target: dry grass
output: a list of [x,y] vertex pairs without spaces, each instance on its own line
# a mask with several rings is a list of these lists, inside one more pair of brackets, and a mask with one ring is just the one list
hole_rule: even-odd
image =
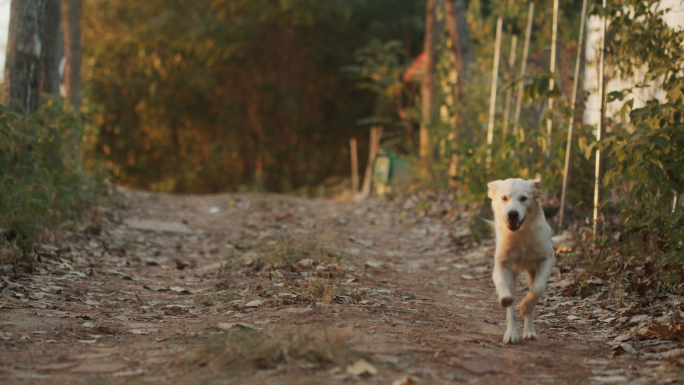
[[319,366],[328,364],[333,365],[345,366],[360,358],[368,358],[352,349],[342,332],[322,329],[313,331],[281,332],[265,332],[250,330],[232,331],[222,338],[218,339],[196,352],[188,354],[182,360],[183,365],[206,367],[214,371],[236,372],[246,370],[275,368],[278,364],[289,364],[300,365],[305,362]]
[[267,264],[279,265],[286,264],[295,264],[300,261],[306,259],[311,259],[319,263],[327,263],[325,264],[340,263],[346,259],[342,254],[336,251],[335,243],[331,237],[325,234],[314,234],[310,235],[291,235],[278,239],[275,245],[262,247],[257,253],[258,258]]

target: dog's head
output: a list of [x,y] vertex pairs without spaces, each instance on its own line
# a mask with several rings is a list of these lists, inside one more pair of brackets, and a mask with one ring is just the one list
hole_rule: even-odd
[[504,180],[498,180],[488,183],[488,195],[492,201],[492,206],[495,216],[506,223],[507,228],[511,231],[517,231],[523,223],[528,215],[532,213],[536,206],[536,201],[541,195],[541,186],[539,181],[518,179],[508,179]]

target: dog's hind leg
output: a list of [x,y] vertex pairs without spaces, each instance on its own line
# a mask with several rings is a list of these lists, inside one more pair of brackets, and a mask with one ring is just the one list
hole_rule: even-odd
[[519,338],[517,330],[517,326],[515,312],[513,306],[513,294],[515,287],[515,277],[511,269],[505,268],[499,264],[495,263],[493,278],[499,298],[500,305],[505,308],[507,316],[506,319],[507,328],[503,340],[504,344],[515,344],[519,343]]
[[554,261],[553,259],[547,259],[541,263],[537,271],[533,270],[528,271],[528,275],[530,282],[530,290],[526,295],[520,305],[520,309],[524,319],[523,339],[538,339],[534,326],[534,321],[533,319],[535,306],[539,298],[543,295]]

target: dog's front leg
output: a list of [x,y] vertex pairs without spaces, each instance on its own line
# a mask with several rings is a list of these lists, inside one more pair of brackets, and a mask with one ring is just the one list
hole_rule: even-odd
[[499,299],[499,304],[506,309],[507,318],[506,316],[507,329],[503,339],[504,344],[515,344],[519,343],[519,338],[517,330],[517,326],[515,312],[513,306],[513,294],[515,287],[515,277],[512,270],[496,261],[493,273],[493,279]]
[[538,339],[534,326],[534,321],[533,319],[535,306],[539,298],[543,295],[547,281],[554,263],[554,259],[547,259],[541,263],[538,270],[534,276],[530,273],[530,290],[520,304],[520,309],[524,319],[523,339]]

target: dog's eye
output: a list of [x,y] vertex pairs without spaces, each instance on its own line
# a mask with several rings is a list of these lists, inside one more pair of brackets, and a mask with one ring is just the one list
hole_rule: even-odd
[[507,196],[502,196],[501,198],[503,201],[507,201],[508,199],[508,197]]
[[525,202],[528,198],[526,196],[522,196],[520,199],[521,202]]

